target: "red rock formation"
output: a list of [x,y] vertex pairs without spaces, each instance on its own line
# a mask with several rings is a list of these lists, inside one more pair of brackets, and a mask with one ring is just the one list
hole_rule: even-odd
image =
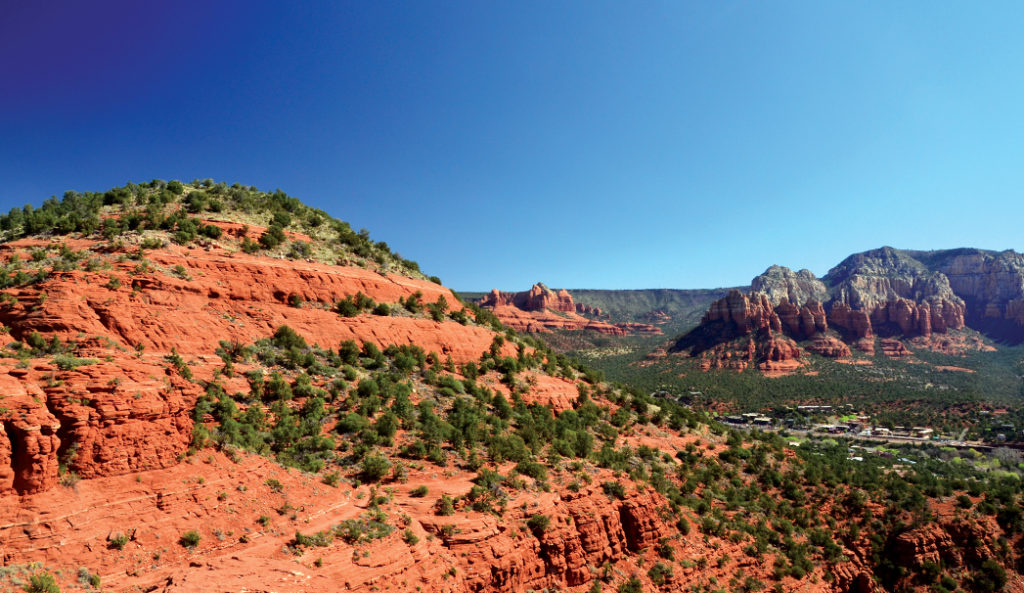
[[834,326],[850,332],[854,338],[869,338],[873,336],[870,314],[862,310],[855,310],[846,303],[840,302],[833,305],[828,316],[828,321]]
[[162,367],[125,357],[114,363],[95,363],[64,371],[45,364],[28,369],[0,368],[0,388],[5,395],[0,422],[9,439],[0,438],[0,495],[10,492],[25,494],[44,491],[57,485],[59,463],[82,478],[167,467],[176,464],[191,441],[192,421],[190,415],[200,391],[198,386],[171,375]]
[[60,443],[58,436],[60,424],[46,406],[46,396],[36,384],[25,380],[27,374],[24,369],[0,368],[0,392],[4,397],[0,398],[0,453],[0,496],[10,493],[29,494],[52,488],[56,484],[58,476],[57,454]]
[[[996,556],[991,535],[997,529],[995,525],[985,525],[960,521],[933,523],[898,534],[891,548],[899,565],[920,570],[927,561],[943,566],[962,567],[969,563],[976,563]],[[977,547],[963,546],[965,542],[977,543]]]
[[912,300],[900,298],[865,310],[873,326],[894,325],[904,337],[929,336],[934,332],[942,333],[964,327],[964,308],[962,304],[940,299],[930,302],[916,303]]
[[570,294],[564,289],[557,292],[551,290],[542,283],[536,283],[529,291],[512,293],[493,290],[481,300],[480,306],[495,308],[505,306],[512,306],[524,311],[543,311],[548,310],[569,313],[576,313],[576,307]]
[[191,443],[191,412],[201,391],[200,387],[159,366],[138,361],[121,359],[116,363],[98,363],[56,373],[56,385],[44,387],[51,410],[61,423],[60,438],[65,447],[73,447],[65,452],[67,469],[82,477],[114,475],[175,465]]
[[779,318],[784,332],[799,339],[805,339],[816,334],[826,332],[828,328],[825,311],[821,303],[815,300],[810,300],[803,306],[797,306],[789,303],[787,298],[783,297],[779,304],[775,307],[775,311]]
[[818,336],[807,345],[807,350],[826,357],[833,358],[845,358],[851,355],[850,347],[837,338],[830,336]]
[[856,340],[853,344],[854,348],[869,355],[873,355],[875,352],[875,339],[872,337],[866,337]]
[[654,311],[649,311],[643,314],[640,318],[653,323],[666,323],[673,318],[666,312],[662,310],[652,310]]
[[909,341],[911,346],[955,356],[962,356],[970,352],[994,352],[996,348],[986,343],[983,339],[976,335],[968,335],[953,333],[940,334],[936,333],[926,337],[917,337]]
[[833,574],[835,578],[835,590],[851,593],[872,593],[882,590],[876,583],[870,570],[858,563],[849,562],[839,564],[833,568]]
[[[747,295],[735,290],[710,306],[702,321],[702,325],[721,324],[719,340],[726,342],[744,336],[758,336],[757,355],[741,357],[745,362],[759,362],[767,370],[782,371],[784,367],[792,367],[793,363],[779,364],[799,359],[800,348],[796,345],[779,347],[776,335],[784,335],[801,341],[811,340],[807,350],[829,357],[842,358],[850,355],[850,346],[827,334],[831,325],[846,334],[858,350],[873,354],[876,328],[884,328],[885,334],[898,333],[906,337],[920,336],[927,338],[936,333],[944,334],[964,327],[964,304],[937,297],[918,303],[909,299],[899,298],[857,309],[842,301],[834,303],[828,313],[819,301],[810,298],[802,307],[789,302],[788,297],[782,295],[778,304],[773,305],[768,295],[754,292]],[[909,351],[899,340],[887,340],[881,346],[887,355],[898,357],[909,355]],[[704,358],[721,357],[727,348],[705,353]],[[735,363],[710,363],[702,365],[709,368],[732,367]],[[687,340],[684,336],[677,347],[686,349]]]
[[880,347],[885,355],[894,358],[902,358],[910,355],[911,353],[901,341],[893,338],[884,338],[880,340]]
[[582,316],[581,311],[600,316],[601,310],[574,303],[570,294],[564,289],[556,293],[541,283],[533,285],[530,291],[517,293],[501,292],[495,288],[480,301],[480,306],[491,309],[502,323],[518,331],[542,333],[554,330],[580,331],[585,330],[610,335],[622,336],[639,333],[646,334],[662,334],[661,330],[653,325],[638,323],[623,323],[613,324],[587,318]]

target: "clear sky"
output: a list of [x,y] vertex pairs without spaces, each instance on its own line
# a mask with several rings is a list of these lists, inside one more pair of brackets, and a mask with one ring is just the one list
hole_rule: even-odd
[[823,274],[850,253],[884,245],[920,249],[967,246],[1024,251],[1024,6],[1018,2],[527,2],[264,2],[256,1],[0,2],[0,208],[20,207],[72,189],[102,191],[130,180],[211,178],[285,192],[371,233],[457,290],[524,289],[536,281],[569,288],[696,288],[745,284],[773,263]]

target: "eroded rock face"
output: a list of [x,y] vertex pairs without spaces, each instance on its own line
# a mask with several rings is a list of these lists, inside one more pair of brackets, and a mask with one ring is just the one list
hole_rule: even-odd
[[721,322],[734,329],[737,336],[757,331],[773,331],[778,332],[782,330],[781,322],[766,294],[753,293],[746,295],[734,289],[725,297],[713,303],[703,318],[702,323]]
[[123,359],[119,364],[101,363],[57,373],[58,382],[53,387],[45,387],[50,408],[60,423],[61,452],[68,469],[85,478],[167,467],[177,463],[191,442],[192,419],[191,412],[201,392],[200,387],[159,366]]
[[4,396],[0,401],[0,485],[0,495],[12,493],[29,494],[43,491],[54,486],[58,478],[59,421],[46,406],[47,396],[37,385],[24,380],[26,374],[20,369],[0,368],[0,391]]
[[0,368],[0,389],[4,394],[0,425],[8,438],[0,438],[0,495],[7,493],[28,494],[44,491],[57,485],[59,467],[80,477],[92,477],[167,467],[176,464],[191,441],[191,411],[200,392],[199,387],[167,372],[166,368],[125,358],[117,362],[92,364],[65,372],[45,364],[28,369]]
[[996,557],[992,544],[993,540],[990,534],[997,530],[997,526],[959,521],[933,523],[901,533],[894,538],[891,548],[899,565],[919,569],[929,562],[944,566],[959,567],[976,564],[988,558]]
[[821,302],[813,298],[808,299],[803,306],[797,306],[790,303],[787,297],[783,297],[776,308],[776,313],[779,317],[784,333],[803,339],[826,332],[828,328],[827,316]]
[[582,316],[585,314],[597,317],[602,314],[601,309],[575,303],[566,289],[556,292],[548,288],[542,283],[537,283],[529,291],[512,293],[493,290],[481,299],[480,306],[492,310],[502,323],[518,331],[541,333],[557,330],[579,331],[584,330],[610,335],[623,336],[633,334],[661,334],[661,330],[655,326],[642,323],[621,323],[613,324]]
[[455,555],[466,553],[474,558],[464,581],[465,591],[521,591],[562,585],[577,586],[590,582],[593,576],[589,567],[598,566],[615,561],[627,553],[634,553],[654,545],[669,531],[657,513],[658,501],[651,495],[634,494],[621,501],[610,503],[596,486],[577,493],[565,493],[555,505],[542,510],[549,514],[550,524],[548,529],[524,540],[513,538],[506,532],[487,539],[487,546],[481,547],[479,538],[452,538],[445,543]]
[[936,268],[947,277],[953,291],[967,302],[967,318],[971,326],[993,334],[998,338],[1018,342],[1024,339],[1024,255],[1013,251],[994,252],[965,249],[933,254]]
[[820,302],[828,299],[828,291],[824,283],[815,277],[813,273],[806,269],[795,272],[786,267],[774,265],[753,280],[750,291],[766,294],[770,302],[777,303],[781,302],[783,298],[792,303],[804,303],[812,299]]

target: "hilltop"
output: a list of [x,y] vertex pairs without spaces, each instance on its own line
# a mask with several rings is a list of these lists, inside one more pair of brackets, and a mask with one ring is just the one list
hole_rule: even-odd
[[603,381],[600,373],[572,361],[537,338],[506,328],[492,312],[470,304],[382,244],[288,195],[239,185],[155,181],[96,193],[76,193],[1,217],[0,380],[0,545],[4,563],[0,587],[29,590],[192,591],[567,591],[718,590],[890,591],[1023,590],[1020,459],[908,450],[899,454],[917,465],[880,455],[854,461],[843,442],[807,440],[798,445],[775,433],[744,435],[666,396]]

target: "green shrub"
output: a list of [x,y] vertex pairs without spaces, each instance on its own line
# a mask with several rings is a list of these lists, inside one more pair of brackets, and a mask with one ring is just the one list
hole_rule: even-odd
[[40,351],[46,351],[48,348],[48,343],[38,331],[32,331],[29,335],[25,337],[25,343],[30,346],[33,350]]
[[286,236],[281,226],[272,225],[259,237],[259,244],[266,249],[273,249],[285,241]]
[[547,471],[544,465],[534,461],[521,461],[516,466],[516,471],[524,475],[530,476],[536,480],[544,480],[547,476]]
[[340,300],[336,303],[335,309],[338,314],[344,317],[355,317],[360,314],[361,310],[351,298],[350,296],[346,296],[344,299]]
[[672,568],[661,562],[657,562],[648,572],[648,575],[654,585],[659,586],[663,585],[667,580],[672,578],[673,574]]
[[161,249],[164,245],[164,241],[159,238],[155,237],[146,237],[140,244],[140,249],[147,250]]
[[607,496],[611,499],[623,499],[626,495],[625,489],[622,484],[616,481],[606,481],[602,483],[602,489]]
[[304,349],[308,347],[305,340],[287,325],[282,325],[276,330],[272,340],[274,345],[284,350],[289,350],[293,348]]
[[254,241],[247,236],[243,238],[240,247],[243,252],[249,254],[253,254],[257,252],[261,248],[261,244]]
[[178,543],[182,546],[193,550],[199,543],[201,539],[201,535],[195,530],[190,530],[181,535]]
[[995,560],[990,558],[983,561],[978,570],[973,573],[971,581],[976,591],[983,593],[993,593],[997,591],[1001,591],[1005,586],[1007,581],[1007,575],[1005,569]]
[[660,538],[656,550],[659,556],[662,558],[670,561],[674,560],[674,549],[668,538]]
[[548,529],[550,520],[546,515],[540,514],[536,514],[527,519],[527,526],[534,535],[538,537]]
[[23,587],[27,593],[60,593],[60,589],[56,582],[55,576],[47,572],[38,572],[29,576],[29,583]]
[[407,528],[403,533],[402,538],[408,545],[413,546],[417,544],[419,540],[418,536],[415,535],[412,530]]
[[99,361],[98,360],[89,358],[78,358],[71,355],[57,354],[53,360],[54,364],[61,370],[73,370],[80,366],[95,364]]
[[326,547],[330,545],[333,539],[332,534],[325,532],[318,532],[308,536],[296,531],[292,545],[298,547]]
[[443,516],[449,516],[454,514],[454,504],[452,499],[446,495],[442,495],[435,504],[435,509],[437,514]]
[[422,304],[421,300],[423,296],[421,291],[417,291],[404,300],[399,302],[411,313],[418,314],[422,309]]
[[391,463],[386,457],[378,455],[369,455],[362,460],[360,476],[364,479],[371,482],[376,482],[382,479],[387,474],[391,467]]
[[122,550],[125,546],[130,540],[130,538],[127,534],[119,533],[108,540],[108,548],[113,549]]
[[359,518],[346,520],[335,526],[333,530],[334,534],[347,543],[354,544],[382,538],[390,534],[394,528],[386,523],[384,514],[378,511],[374,513],[363,513]]
[[428,490],[427,486],[422,485],[410,491],[410,496],[413,497],[420,498],[424,497],[428,494]]

